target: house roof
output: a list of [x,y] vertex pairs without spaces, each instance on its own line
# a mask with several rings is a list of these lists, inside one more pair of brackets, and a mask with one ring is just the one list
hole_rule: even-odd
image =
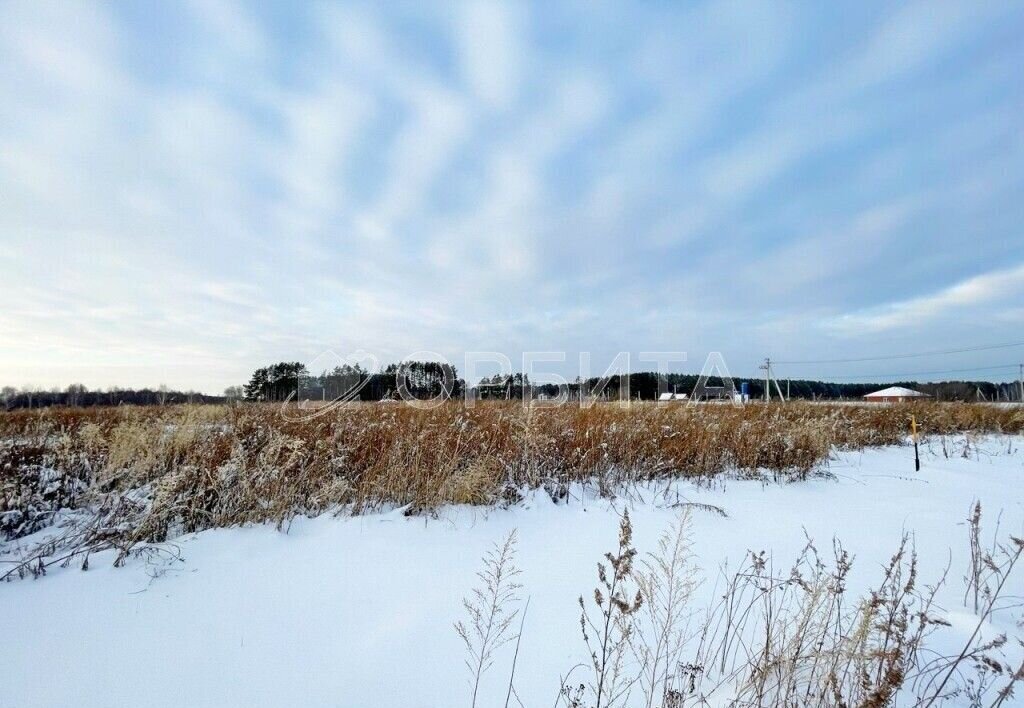
[[870,393],[865,395],[864,398],[902,397],[908,398],[917,397],[930,397],[929,394],[910,389],[904,387],[894,386]]

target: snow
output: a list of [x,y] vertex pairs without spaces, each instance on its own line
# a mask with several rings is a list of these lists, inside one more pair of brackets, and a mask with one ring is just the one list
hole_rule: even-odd
[[[618,513],[629,502],[639,550],[654,549],[657,538],[678,512],[667,502],[686,501],[717,505],[729,516],[693,510],[693,532],[699,564],[712,578],[724,562],[735,569],[748,549],[770,551],[783,567],[796,557],[809,534],[825,550],[835,536],[857,557],[849,584],[853,590],[874,583],[905,530],[914,533],[923,581],[937,580],[952,557],[949,585],[938,598],[953,620],[951,640],[971,633],[972,617],[962,604],[967,532],[963,523],[973,498],[982,500],[989,535],[1001,510],[1001,531],[1019,535],[1024,524],[1024,438],[993,437],[973,441],[965,459],[961,441],[947,460],[937,440],[924,445],[922,472],[914,473],[912,448],[897,447],[837,453],[829,468],[833,477],[781,485],[754,480],[729,480],[708,489],[677,482],[667,500],[663,487],[631,490],[632,501],[599,499],[589,490],[575,488],[569,503],[555,504],[541,491],[511,509],[446,508],[436,518],[406,517],[400,511],[356,517],[328,516],[296,520],[284,534],[269,526],[212,530],[176,539],[184,560],[170,564],[137,560],[115,569],[110,554],[92,556],[87,573],[71,568],[0,586],[0,706],[403,706],[469,706],[469,690],[461,645],[451,624],[462,617],[461,598],[472,588],[481,555],[514,528],[518,530],[522,593],[530,598],[515,683],[525,706],[552,706],[561,675],[585,658],[579,636],[577,596],[592,593],[597,559],[616,542]],[[481,706],[503,705],[512,646],[503,651],[483,683]],[[996,614],[984,633],[1015,632],[1009,615]],[[707,603],[714,583],[708,581],[698,592],[697,605]]]

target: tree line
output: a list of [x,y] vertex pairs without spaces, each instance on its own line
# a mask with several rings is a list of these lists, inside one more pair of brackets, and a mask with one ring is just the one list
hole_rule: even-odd
[[[104,390],[90,390],[82,384],[72,384],[65,388],[39,389],[30,386],[19,389],[9,386],[0,389],[0,404],[5,410],[43,408],[54,406],[83,407],[127,405],[149,406],[188,403],[223,403],[231,397],[231,388],[222,396],[212,396],[193,391],[185,391],[173,390],[163,385],[156,388],[130,389],[114,387]],[[241,393],[236,391],[236,397]]]
[[[165,405],[186,403],[209,404],[241,400],[271,402],[294,400],[336,400],[373,401],[403,399],[460,398],[466,394],[467,382],[459,377],[456,369],[437,362],[410,361],[390,364],[379,372],[370,372],[359,366],[344,365],[312,375],[301,362],[281,362],[256,369],[245,386],[231,386],[220,396],[174,390],[162,385],[156,388],[91,390],[80,384],[46,390],[29,387],[0,389],[0,405],[7,410],[56,406]],[[656,400],[662,391],[692,394],[700,378],[695,374],[639,372],[631,374],[579,379],[565,384],[533,383],[525,373],[485,377],[469,386],[472,397],[485,400],[522,400],[566,396],[571,400],[593,397],[617,401],[626,389],[631,400]],[[860,399],[863,395],[892,385],[920,390],[941,401],[1020,401],[1017,382],[953,381],[930,383],[905,382],[887,383],[841,383],[795,379],[779,381],[779,387],[789,400],[825,400]],[[764,397],[764,380],[736,379],[737,391],[743,381],[752,400]],[[710,376],[706,386],[723,386],[723,380]],[[773,384],[772,397],[777,396]]]
[[[299,362],[283,363],[258,369],[245,387],[245,399],[257,401],[310,400],[334,400],[343,396],[352,400],[375,401],[405,397],[420,399],[463,396],[468,385],[473,398],[513,400],[566,397],[573,399],[596,397],[615,401],[624,396],[624,388],[631,400],[656,400],[662,392],[694,393],[700,378],[695,374],[643,372],[581,379],[561,385],[531,382],[526,373],[496,374],[471,384],[458,377],[456,369],[436,362],[411,362],[388,365],[382,372],[371,373],[358,366],[345,365],[319,374],[311,374]],[[1019,400],[1016,383],[996,383],[981,381],[858,383],[841,383],[799,379],[779,381],[779,387],[787,399],[810,400],[859,399],[868,393],[891,386],[913,388],[942,401],[976,401]],[[733,379],[737,391],[744,382],[751,399],[764,397],[764,380]],[[726,383],[720,377],[710,377],[704,382],[707,387],[722,387]],[[778,396],[773,382],[772,398]]]
[[379,372],[369,372],[361,366],[346,364],[312,375],[301,362],[284,362],[257,369],[243,388],[244,399],[251,401],[323,400],[328,401],[344,398],[348,400],[375,401],[408,397],[427,399],[442,397],[462,397],[465,382],[457,376],[457,371],[436,362],[410,361],[389,365]]

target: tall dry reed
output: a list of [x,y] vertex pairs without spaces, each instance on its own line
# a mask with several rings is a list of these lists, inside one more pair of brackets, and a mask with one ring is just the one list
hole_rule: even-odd
[[344,507],[355,513],[397,506],[420,512],[448,503],[487,505],[516,501],[525,488],[545,488],[555,499],[563,497],[572,483],[594,484],[601,493],[612,494],[637,481],[688,477],[706,479],[730,470],[740,474],[769,473],[781,480],[800,478],[825,464],[831,449],[896,443],[905,439],[912,414],[926,434],[944,435],[963,431],[1018,433],[1024,430],[1024,411],[981,405],[927,404],[881,407],[800,404],[731,406],[686,406],[637,403],[626,409],[614,404],[534,410],[513,402],[482,402],[473,407],[453,402],[428,410],[394,404],[359,404],[334,410],[307,420],[296,420],[274,405],[134,407],[17,411],[0,414],[0,540],[18,539],[81,511],[105,542],[126,550],[141,542],[164,540],[182,532],[268,520],[283,524],[297,514],[313,514]]

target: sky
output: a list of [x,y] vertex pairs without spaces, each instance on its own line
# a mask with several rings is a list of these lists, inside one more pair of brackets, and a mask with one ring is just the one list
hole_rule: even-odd
[[[0,385],[169,386],[215,393],[246,380],[252,369],[280,360],[316,362],[362,350],[387,363],[429,350],[462,368],[466,351],[502,351],[519,369],[522,351],[565,351],[566,362],[544,366],[571,377],[584,350],[599,371],[621,352],[686,351],[676,370],[697,372],[710,351],[720,351],[736,377],[756,376],[760,360],[817,361],[963,349],[1024,339],[1024,4],[985,2],[439,3],[27,2],[4,0],[0,10]],[[890,379],[902,373],[963,371],[917,378],[1013,379],[1024,346],[885,361],[778,365],[779,376]]]

